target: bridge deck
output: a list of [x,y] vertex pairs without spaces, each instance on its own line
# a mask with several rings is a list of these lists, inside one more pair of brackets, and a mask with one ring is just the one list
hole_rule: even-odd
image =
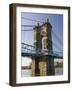
[[64,57],[57,54],[52,53],[54,54],[49,53],[43,54],[30,53],[22,52],[22,54],[21,54],[24,58],[25,56],[30,57],[40,57],[49,56],[55,58],[64,59],[62,58]]
[[34,46],[23,43],[22,44],[22,52],[21,50],[22,54],[21,54],[24,58],[25,56],[30,57],[40,57],[49,56],[55,58],[61,58],[62,60],[63,56],[63,51],[60,52],[59,50],[59,52],[51,50],[47,50],[39,49],[39,47],[37,51],[34,47]]

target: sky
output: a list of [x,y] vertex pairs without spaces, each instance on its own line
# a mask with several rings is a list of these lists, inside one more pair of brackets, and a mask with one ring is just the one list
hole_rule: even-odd
[[[45,23],[48,17],[50,24],[51,22],[52,27],[52,31],[55,33],[52,33],[53,48],[53,50],[58,52],[63,50],[63,15],[59,14],[50,14],[46,13],[48,14],[40,13],[32,13],[22,12],[21,15],[21,25],[32,25],[37,25],[37,23],[41,23],[39,24],[42,25],[44,21]],[[21,35],[22,33],[21,37],[22,35],[22,39],[21,42],[28,43],[26,44],[35,45],[33,44],[34,42],[34,34],[33,27],[24,27],[22,26],[21,29],[22,30],[29,30],[29,29],[33,31],[22,31]],[[33,21],[34,20],[36,21]]]
[[[55,33],[52,33],[53,48],[53,50],[59,52],[63,50],[63,15],[59,14],[50,14],[46,13],[48,14],[40,13],[32,13],[22,12],[21,15],[21,25],[32,25],[37,25],[37,23],[41,23],[39,24],[42,25],[44,21],[45,23],[48,17],[50,24],[51,22],[52,27],[52,31]],[[21,35],[21,43],[26,43],[27,44],[34,45],[34,34],[33,27],[24,27],[22,26],[21,29],[22,30]],[[20,65],[25,66],[26,66],[30,64],[32,61],[31,59],[26,57],[22,57],[22,64]],[[58,60],[56,59],[53,61],[62,61],[62,59],[59,60],[58,58]],[[31,31],[22,31],[24,30],[33,30]]]

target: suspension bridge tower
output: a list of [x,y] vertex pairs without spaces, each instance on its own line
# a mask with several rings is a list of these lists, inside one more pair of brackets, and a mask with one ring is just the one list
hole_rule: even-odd
[[41,25],[38,24],[38,25],[34,27],[34,46],[36,50],[36,52],[45,53],[46,55],[41,56],[35,57],[33,58],[32,63],[32,75],[35,76],[41,76],[54,75],[55,74],[54,63],[54,58],[51,56],[49,56],[47,55],[49,51],[49,54],[51,52],[52,53],[53,49],[52,45],[53,47],[52,42],[52,26],[49,21],[49,19],[47,19],[47,21]]
[[[41,31],[41,27],[38,22],[38,25],[34,27],[34,46],[36,50],[36,53],[41,52],[42,48],[42,42]],[[32,58],[32,75],[35,76],[39,76],[40,75],[40,71],[39,64],[41,56],[40,58],[39,56],[37,57]]]
[[[47,21],[41,26],[42,30],[42,50],[45,51],[46,54],[51,53],[53,52],[53,48],[52,37],[52,26],[49,21],[49,19],[47,19]],[[45,67],[46,75],[54,75],[55,74],[54,63],[54,58],[51,56],[45,56],[43,57],[46,64],[46,69]]]

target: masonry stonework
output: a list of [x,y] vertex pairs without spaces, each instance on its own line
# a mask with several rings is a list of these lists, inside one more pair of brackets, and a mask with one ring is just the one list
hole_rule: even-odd
[[[35,26],[34,31],[34,47],[36,48],[36,52],[38,52],[38,53],[42,51],[40,50],[42,50],[48,53],[48,51],[51,51],[51,53],[53,49],[52,44],[52,34],[51,36],[52,32],[51,29],[52,31],[52,26],[47,18],[47,21],[41,25],[37,24],[39,25]],[[51,57],[46,56],[40,57],[38,55],[38,57],[32,60],[32,76],[43,76],[50,75],[54,75],[55,72],[54,67],[54,59]]]

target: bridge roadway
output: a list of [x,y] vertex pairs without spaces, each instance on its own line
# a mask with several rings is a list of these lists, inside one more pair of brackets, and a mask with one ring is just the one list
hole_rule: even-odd
[[24,58],[25,56],[30,57],[39,57],[50,56],[50,57],[63,59],[63,51],[59,52],[53,51],[51,50],[47,51],[49,50],[42,50],[41,48],[41,50],[38,48],[37,52],[34,47],[34,46],[23,43],[22,44],[22,48],[21,46],[22,50],[22,53],[21,54]]
[[55,58],[63,59],[63,56],[58,54],[49,52],[47,53],[33,53],[23,52],[21,54],[24,58],[25,56],[30,57],[40,57],[49,56]]

